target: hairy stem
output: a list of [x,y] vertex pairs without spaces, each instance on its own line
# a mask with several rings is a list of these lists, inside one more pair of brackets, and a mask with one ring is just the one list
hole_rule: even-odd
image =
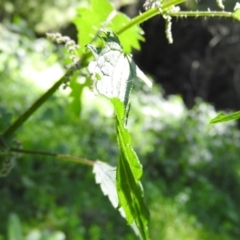
[[10,148],[9,151],[13,152],[17,152],[23,154],[40,155],[52,157],[63,159],[68,161],[75,162],[82,164],[93,166],[95,163],[95,161],[87,159],[74,156],[71,155],[61,154],[52,153],[40,151],[27,150],[15,148]]
[[171,12],[171,10],[168,14],[171,16],[176,17],[208,17],[232,17],[232,12],[218,11],[187,11]]
[[[138,25],[159,14],[161,14],[161,13],[158,8],[153,8],[139,15],[134,18],[127,24],[118,30],[116,33],[118,35],[124,32],[130,28],[135,25]],[[186,1],[184,0],[170,0],[165,2],[164,2],[161,7],[161,9],[163,12],[167,10],[169,7],[180,4]]]

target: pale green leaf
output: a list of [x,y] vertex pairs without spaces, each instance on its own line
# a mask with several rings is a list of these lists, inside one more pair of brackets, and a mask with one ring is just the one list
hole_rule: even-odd
[[[108,197],[114,208],[117,208],[119,205],[118,196],[116,188],[116,167],[112,167],[112,166],[104,162],[97,160],[99,161],[95,161],[95,163],[93,167],[93,172],[95,176],[95,180],[97,184],[99,184],[104,195]],[[140,236],[140,233],[137,227],[135,222],[131,223],[132,228],[136,234],[136,235]],[[118,209],[120,213],[123,218],[126,218],[126,215],[122,207],[118,208]]]
[[116,167],[113,167],[106,163],[101,161],[96,161],[93,167],[93,172],[95,175],[95,180],[97,184],[100,184],[101,189],[104,195],[108,197],[114,208],[117,208],[118,206],[118,198],[116,190]]
[[214,123],[225,122],[239,119],[240,117],[240,111],[237,111],[239,112],[235,112],[230,114],[224,115],[226,114],[221,113],[211,120],[210,123]]
[[132,86],[132,81],[134,77],[128,60],[122,52],[122,49],[118,38],[110,33],[107,33],[107,38],[102,38],[105,42],[105,47],[101,49],[95,47],[91,45],[86,45],[92,52],[95,58],[95,60],[90,63],[88,68],[90,73],[101,78],[95,82],[94,86],[97,92],[109,98],[118,98],[127,105],[128,101],[129,94]]
[[138,68],[130,56],[124,54],[120,43],[116,35],[109,32],[107,32],[105,37],[100,38],[105,42],[105,48],[98,48],[92,45],[87,45],[93,54],[96,59],[90,63],[88,68],[90,73],[96,76],[97,80],[94,85],[96,91],[101,94],[109,98],[118,98],[124,103],[126,108],[128,103],[130,91],[131,90],[133,81],[137,79],[140,79],[146,82],[150,85],[151,83],[143,73]]

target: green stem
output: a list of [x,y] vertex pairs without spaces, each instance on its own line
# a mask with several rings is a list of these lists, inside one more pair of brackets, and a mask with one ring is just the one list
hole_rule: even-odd
[[16,130],[26,122],[31,115],[45,102],[48,100],[59,87],[62,84],[67,80],[67,76],[69,76],[72,72],[73,70],[71,69],[59,80],[46,92],[39,98],[21,115],[16,120],[2,135],[1,138],[2,139],[7,143],[9,139]]
[[232,17],[233,12],[217,11],[187,11],[171,12],[172,11],[168,12],[168,15],[175,17]]
[[58,158],[68,160],[66,161],[76,162],[82,164],[93,166],[95,163],[96,162],[88,159],[87,159],[74,156],[63,154],[58,154],[46,152],[40,151],[24,150],[25,149],[10,148],[9,151],[14,152],[25,154],[37,155],[41,155],[46,156]]
[[[127,24],[118,30],[116,33],[118,35],[124,32],[130,28],[135,25],[138,25],[159,14],[161,14],[161,13],[158,8],[153,8],[139,15],[134,18]],[[171,1],[164,2],[161,7],[161,9],[163,12],[167,10],[169,7],[180,4],[186,1],[184,0],[169,0]]]

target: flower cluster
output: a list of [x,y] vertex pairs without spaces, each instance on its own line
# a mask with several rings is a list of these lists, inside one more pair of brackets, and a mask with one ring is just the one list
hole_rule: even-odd
[[143,6],[144,9],[147,10],[154,8],[160,8],[161,6],[161,4],[159,0],[146,0]]
[[79,45],[75,43],[75,41],[71,39],[71,38],[67,36],[63,36],[59,33],[46,33],[47,37],[51,40],[55,42],[61,44],[59,43],[64,43],[66,48],[70,55],[71,56],[69,56],[72,62],[72,64],[66,67],[69,67],[67,68],[73,67],[77,65],[78,65],[79,61],[79,57],[77,55],[77,49],[79,49]]

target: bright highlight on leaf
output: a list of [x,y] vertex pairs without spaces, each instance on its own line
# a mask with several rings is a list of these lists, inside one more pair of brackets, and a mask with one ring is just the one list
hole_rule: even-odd
[[119,98],[127,107],[129,95],[132,87],[132,82],[137,79],[141,79],[149,86],[151,86],[151,82],[144,74],[136,65],[132,59],[130,55],[125,55],[122,48],[117,36],[112,33],[107,32],[105,37],[100,37],[105,43],[105,48],[98,48],[92,45],[87,45],[93,54],[96,59],[90,63],[88,68],[90,73],[94,75],[97,79],[94,84],[95,90],[99,93],[109,98]]
[[210,121],[211,124],[215,123],[224,122],[235,120],[239,119],[240,117],[240,111],[239,111],[237,112],[236,112],[226,115],[222,113],[221,113]]
[[95,83],[95,88],[97,92],[109,98],[118,97],[123,103],[124,101],[127,105],[129,93],[131,89],[132,83],[129,81],[132,81],[134,76],[131,70],[131,66],[129,61],[127,57],[122,53],[122,49],[120,43],[116,37],[111,36],[109,32],[107,38],[102,38],[106,44],[105,48],[101,49],[97,48],[92,45],[86,45],[92,52],[96,60],[91,62],[88,68],[90,73],[94,74],[98,79]]

